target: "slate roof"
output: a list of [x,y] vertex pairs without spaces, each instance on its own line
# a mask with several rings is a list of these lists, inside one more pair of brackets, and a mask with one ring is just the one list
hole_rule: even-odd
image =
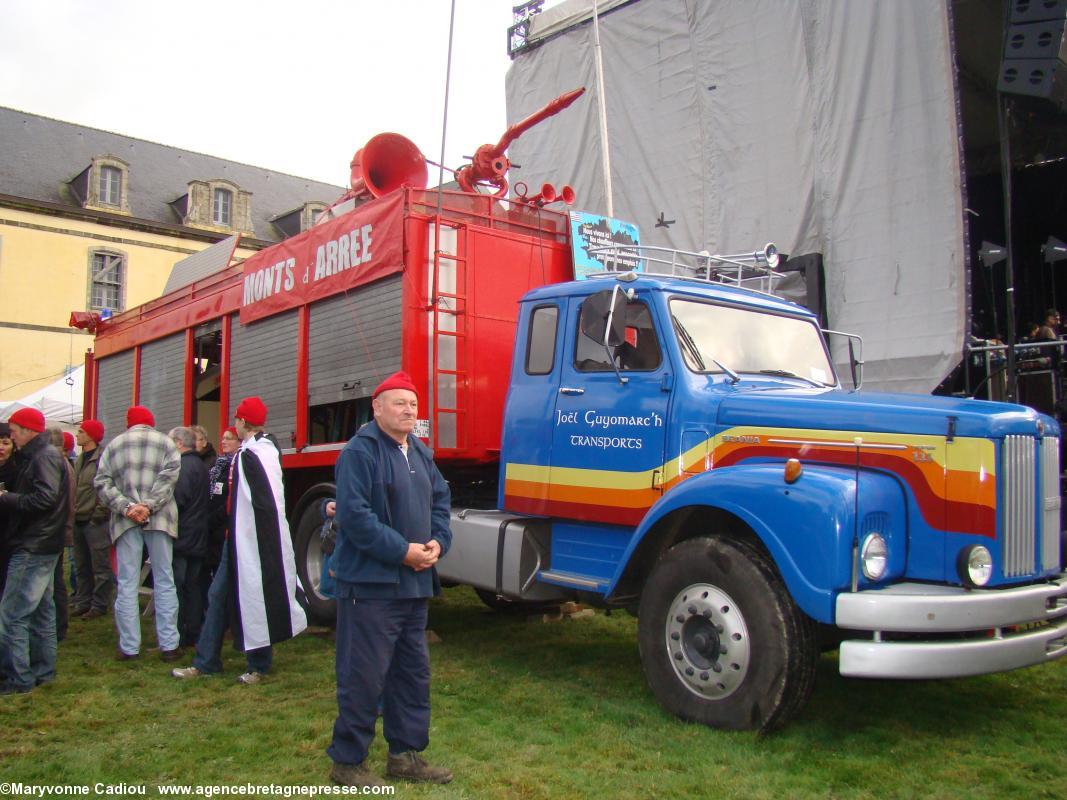
[[312,201],[331,203],[344,193],[345,188],[84,126],[64,122],[0,106],[0,193],[30,200],[78,206],[67,184],[89,166],[93,157],[107,155],[116,156],[129,164],[128,202],[131,217],[180,226],[181,220],[169,203],[187,193],[190,180],[227,179],[252,194],[252,216],[256,239],[279,241],[284,236],[269,220]]

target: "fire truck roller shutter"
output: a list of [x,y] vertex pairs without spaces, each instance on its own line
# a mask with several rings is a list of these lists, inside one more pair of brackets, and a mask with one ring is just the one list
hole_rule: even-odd
[[125,419],[126,411],[132,403],[134,355],[133,349],[100,359],[97,363],[97,418],[105,425],[105,438],[100,444],[104,447],[114,438],[126,429]]
[[139,403],[153,411],[157,429],[165,432],[183,423],[184,384],[185,372],[185,331],[143,345],[140,362]]
[[369,396],[380,381],[401,368],[401,311],[402,289],[401,275],[399,275],[320,301],[311,307],[309,326],[309,365],[308,388],[309,406],[346,401]]
[[[238,316],[234,315],[231,331],[231,348],[229,396],[233,407],[241,397],[259,396],[270,410],[265,429],[274,435],[283,449],[292,447],[292,435],[295,431],[297,376],[297,310],[292,310],[246,325],[240,324]],[[234,407],[227,412],[232,416]]]

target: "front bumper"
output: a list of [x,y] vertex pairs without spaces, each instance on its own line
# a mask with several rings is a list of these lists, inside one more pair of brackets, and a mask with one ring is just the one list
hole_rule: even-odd
[[[873,640],[846,640],[840,645],[839,672],[848,677],[916,679],[960,677],[998,672],[1039,664],[1067,655],[1067,572],[1047,582],[1018,588],[995,590],[971,590],[959,587],[904,583],[882,589],[840,594],[836,603],[836,625],[843,629],[872,631]],[[908,634],[907,638],[894,638],[892,634]]]

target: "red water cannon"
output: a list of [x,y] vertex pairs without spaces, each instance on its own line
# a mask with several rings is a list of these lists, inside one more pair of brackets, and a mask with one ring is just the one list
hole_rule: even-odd
[[515,185],[516,196],[516,202],[531,205],[540,208],[553,202],[560,201],[567,205],[573,205],[576,196],[573,188],[565,184],[558,192],[552,184],[547,182],[542,185],[540,193],[531,197],[526,196],[527,188],[525,183],[520,182]]
[[458,184],[463,191],[470,193],[477,193],[476,184],[487,184],[497,188],[493,195],[500,198],[506,195],[508,188],[508,182],[505,175],[511,165],[504,153],[510,144],[528,129],[565,109],[584,93],[585,88],[581,87],[558,96],[542,108],[518,123],[509,127],[496,144],[484,144],[477,149],[471,163],[456,170],[455,177]]

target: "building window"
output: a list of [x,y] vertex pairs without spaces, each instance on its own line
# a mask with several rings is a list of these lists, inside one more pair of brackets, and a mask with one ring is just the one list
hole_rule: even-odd
[[215,225],[231,227],[232,211],[233,193],[228,190],[215,187],[213,197],[212,220]]
[[99,200],[101,204],[119,207],[121,203],[121,189],[122,173],[119,168],[112,166],[102,166],[99,170]]
[[90,293],[90,309],[98,311],[106,309],[116,312],[124,310],[125,255],[103,251],[97,251],[92,254],[91,262]]

